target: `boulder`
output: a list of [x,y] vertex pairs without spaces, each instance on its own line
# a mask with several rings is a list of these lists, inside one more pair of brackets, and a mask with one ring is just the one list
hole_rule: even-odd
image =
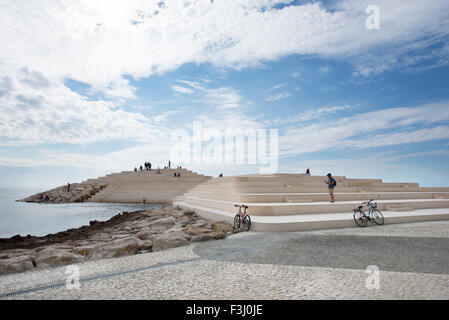
[[205,227],[207,225],[207,221],[203,219],[200,219],[196,221],[192,224],[191,223],[191,227],[198,228]]
[[88,256],[91,250],[100,244],[91,244],[89,245],[82,246],[76,247],[72,251],[82,256]]
[[70,264],[80,262],[83,260],[83,256],[79,255],[80,254],[70,252],[66,250],[60,249],[55,249],[51,251],[42,250],[37,256],[34,260],[37,267],[45,267],[61,265],[66,264]]
[[194,211],[190,209],[185,209],[187,210],[183,210],[183,214],[187,216],[189,216],[194,215]]
[[185,216],[183,212],[182,211],[174,210],[176,211],[172,211],[171,214],[174,217],[178,219],[179,219]]
[[153,226],[158,226],[171,227],[176,221],[176,219],[175,218],[170,216],[170,217],[159,218],[159,219],[152,221],[150,225]]
[[223,231],[226,233],[231,232],[233,231],[233,227],[230,223],[222,221],[221,221],[214,223],[212,226],[214,231]]
[[99,233],[95,233],[89,237],[90,240],[97,241],[110,241],[112,238],[110,234],[103,232],[97,232]]
[[206,230],[202,228],[195,227],[189,226],[188,228],[184,230],[184,232],[191,236],[199,235],[200,234],[210,232],[213,230]]
[[135,254],[140,244],[141,240],[133,236],[121,239],[117,239],[105,244],[100,245],[93,248],[89,251],[88,257],[91,259],[98,259],[118,257],[123,256]]
[[31,256],[25,255],[27,256],[21,256],[8,259],[0,259],[0,274],[4,274],[29,271],[33,269],[33,257]]
[[149,240],[153,237],[154,233],[152,232],[150,228],[147,228],[143,229],[134,235],[141,240]]
[[146,228],[150,226],[150,222],[146,221],[139,221],[134,223],[129,226],[132,230],[137,230]]
[[199,234],[195,236],[192,236],[191,241],[194,242],[212,240],[216,239],[214,240],[222,239],[226,237],[226,233],[223,231],[214,231],[212,232]]
[[152,249],[153,242],[150,240],[142,240],[144,241],[140,241],[138,246],[138,250],[148,250],[148,251]]
[[187,245],[189,242],[188,238],[190,237],[182,231],[179,232],[166,232],[162,234],[156,235],[154,236],[153,241],[153,251],[165,250],[165,249],[182,246]]

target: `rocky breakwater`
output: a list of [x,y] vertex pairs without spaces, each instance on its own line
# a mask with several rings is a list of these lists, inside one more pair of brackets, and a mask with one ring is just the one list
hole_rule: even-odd
[[86,200],[90,197],[106,187],[106,184],[100,184],[75,183],[70,185],[69,190],[67,186],[68,185],[55,188],[48,191],[36,194],[19,201],[29,202],[48,203],[65,203],[82,202]]
[[7,239],[0,239],[0,274],[28,271],[40,268],[77,263],[89,260],[111,258],[150,252],[186,245],[192,242],[216,239],[222,239],[235,232],[231,224],[226,222],[212,222],[201,217],[191,210],[183,210],[177,207],[165,206],[147,211],[126,212],[119,214],[104,222],[96,221],[91,221],[89,226],[85,226],[41,237],[28,236],[22,237],[18,235]]

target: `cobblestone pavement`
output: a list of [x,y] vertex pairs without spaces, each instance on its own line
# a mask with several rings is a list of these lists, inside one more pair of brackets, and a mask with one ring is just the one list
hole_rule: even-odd
[[[209,241],[163,251],[119,258],[91,261],[78,264],[81,280],[80,289],[68,289],[64,286],[66,279],[66,266],[45,270],[0,276],[0,294],[20,292],[4,299],[220,299],[441,299],[449,300],[449,221],[390,225],[306,232],[280,233],[240,233],[223,240]],[[378,278],[371,282],[376,274],[367,272],[366,268],[372,265],[378,266]]]

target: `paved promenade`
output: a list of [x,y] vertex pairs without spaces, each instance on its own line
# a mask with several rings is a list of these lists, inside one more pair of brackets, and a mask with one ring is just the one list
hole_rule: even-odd
[[211,299],[449,299],[449,221],[441,221],[377,226],[306,232],[276,233],[259,233],[251,232],[236,234],[223,240],[209,241],[163,251],[119,258],[85,262],[77,265],[80,273],[80,289],[66,289],[66,266],[18,274],[0,276],[0,296],[5,299]]

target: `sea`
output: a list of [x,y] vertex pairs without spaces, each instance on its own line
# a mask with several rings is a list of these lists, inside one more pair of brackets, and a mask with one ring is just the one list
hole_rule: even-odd
[[84,225],[88,225],[91,220],[105,221],[113,216],[125,211],[130,212],[144,209],[146,210],[163,206],[163,204],[130,204],[108,203],[97,203],[91,202],[60,204],[38,203],[29,203],[16,201],[37,193],[43,191],[34,189],[12,189],[0,188],[0,238],[8,238],[17,235],[25,236],[29,234],[33,236],[43,236],[73,228],[78,228]]

